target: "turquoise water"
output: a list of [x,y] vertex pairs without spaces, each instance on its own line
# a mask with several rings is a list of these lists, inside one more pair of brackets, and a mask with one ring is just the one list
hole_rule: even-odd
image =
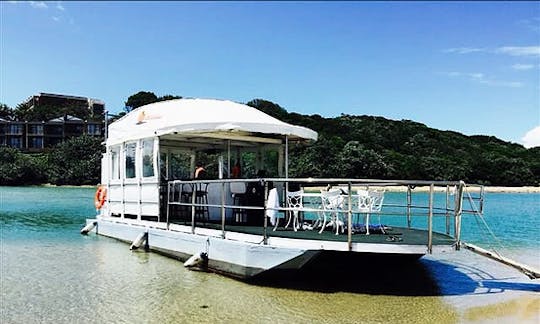
[[[368,322],[418,323],[439,322],[443,323],[488,321],[501,322],[515,321],[536,323],[540,321],[539,308],[540,284],[506,267],[464,251],[425,257],[420,262],[422,277],[404,278],[438,286],[437,293],[416,293],[385,286],[385,279],[373,273],[371,278],[352,278],[345,284],[323,274],[312,282],[251,285],[215,274],[185,270],[180,262],[155,254],[129,250],[129,246],[115,240],[94,235],[82,236],[78,233],[86,219],[96,214],[93,205],[94,188],[18,187],[0,187],[1,323],[101,323],[105,322],[166,323],[190,322],[201,323],[261,323],[348,323]],[[502,194],[488,193],[486,199],[485,218],[503,245],[499,250],[509,257],[540,267],[540,194]],[[462,234],[465,241],[485,246],[492,244],[490,237],[483,234],[473,217],[464,219]],[[362,280],[381,280],[381,291],[363,289]],[[386,203],[402,198],[401,193],[386,193]],[[402,270],[398,264],[395,269],[387,270],[398,278]],[[413,225],[420,227],[426,219],[421,217],[413,219]],[[435,225],[444,229],[444,220]]]

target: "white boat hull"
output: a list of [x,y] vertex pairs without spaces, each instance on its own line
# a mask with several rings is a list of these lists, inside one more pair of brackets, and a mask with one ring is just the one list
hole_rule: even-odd
[[417,259],[426,253],[426,246],[379,244],[365,244],[357,243],[353,244],[353,250],[349,252],[347,243],[305,240],[270,237],[267,244],[263,244],[263,236],[245,234],[234,232],[227,232],[223,239],[223,231],[197,227],[195,233],[191,233],[191,227],[187,226],[171,224],[168,229],[166,223],[148,222],[124,219],[106,218],[99,217],[95,219],[88,219],[87,224],[98,222],[94,230],[97,234],[121,240],[130,244],[143,234],[147,232],[145,247],[150,250],[184,261],[202,252],[208,254],[208,269],[217,272],[230,276],[242,279],[248,279],[270,271],[295,271],[301,269],[308,264],[312,265],[320,254],[339,253],[345,262],[353,262],[361,256],[395,258],[399,256],[409,259]]
[[[246,242],[199,234],[195,234],[140,225],[139,226],[116,221],[97,219],[96,232],[101,235],[121,240],[130,243],[142,233],[147,232],[147,245],[149,249],[183,261],[195,254],[207,251],[209,260],[207,267],[211,270],[244,279],[252,277],[270,269],[299,269],[316,254],[316,252],[295,248],[279,248],[267,245]],[[87,220],[91,223],[96,220]]]

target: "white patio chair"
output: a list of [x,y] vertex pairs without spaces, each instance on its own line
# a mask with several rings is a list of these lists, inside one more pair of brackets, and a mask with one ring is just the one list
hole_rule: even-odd
[[357,214],[356,221],[356,223],[359,223],[360,216],[364,214],[364,224],[367,224],[366,220],[367,216],[371,210],[372,201],[370,196],[368,190],[365,190],[359,189],[355,198],[357,199],[357,203],[356,210],[353,211]]
[[384,191],[371,191],[370,190],[369,195],[371,199],[371,211],[372,215],[374,213],[378,214],[379,225],[381,226],[381,230],[384,234],[385,232],[381,222],[381,212],[384,200]]
[[357,212],[360,214],[365,214],[365,225],[366,235],[369,235],[369,223],[370,215],[374,213],[379,213],[379,224],[380,222],[380,211],[381,211],[384,199],[384,191],[375,191],[361,190],[357,190],[357,195],[358,201]]
[[340,227],[343,234],[344,230],[344,222],[340,218],[340,212],[343,206],[344,199],[341,195],[341,189],[334,189],[329,191],[321,190],[322,214],[322,223],[321,228],[319,234],[323,232],[327,226],[332,225],[336,230],[336,235],[339,234]]
[[[299,217],[299,213],[303,208],[303,190],[298,190],[300,191],[287,192],[287,207],[294,210],[289,210],[287,214],[289,215],[288,220],[284,228],[288,228],[292,220],[292,226],[294,231],[297,231],[300,227]],[[277,228],[277,222],[276,225]]]

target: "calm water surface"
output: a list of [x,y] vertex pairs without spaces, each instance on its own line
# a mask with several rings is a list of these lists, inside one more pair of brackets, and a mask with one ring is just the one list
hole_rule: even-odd
[[[374,273],[362,273],[355,277],[348,272],[348,281],[323,272],[312,278],[295,278],[249,284],[215,274],[185,270],[180,262],[152,253],[130,251],[127,244],[99,236],[82,236],[78,233],[86,218],[94,216],[93,201],[94,188],[0,187],[0,236],[1,298],[0,323],[101,323],[105,322],[156,323],[367,323],[465,323],[540,322],[540,283],[529,279],[513,270],[465,251],[424,257],[416,268],[404,269],[398,264]],[[540,194],[487,194],[486,220],[505,247],[499,250],[512,257],[540,268]],[[490,237],[479,234],[478,223],[472,219],[466,219],[463,231],[464,240],[486,246]],[[387,194],[389,201],[401,194]]]

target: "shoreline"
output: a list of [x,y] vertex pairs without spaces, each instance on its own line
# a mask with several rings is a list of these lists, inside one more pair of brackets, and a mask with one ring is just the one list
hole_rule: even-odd
[[44,184],[42,184],[36,185],[34,186],[41,187],[55,187],[60,188],[58,187],[71,188],[95,188],[99,185],[98,184],[92,185],[56,185],[48,183]]
[[[485,193],[540,193],[540,186],[505,187],[503,186],[484,186]],[[27,185],[7,186],[10,187],[54,187],[61,188],[59,187],[70,188],[95,188],[99,186],[99,184],[91,185],[57,185],[46,183],[47,184]],[[369,186],[371,189],[392,192],[407,192],[407,187],[403,186]],[[429,186],[418,186],[413,189],[413,192],[429,192]],[[317,192],[326,187],[316,186],[318,187],[309,187],[305,188],[305,191],[310,192]],[[434,192],[445,192],[447,188],[443,187],[435,187]],[[468,190],[472,192],[478,192],[480,187],[468,187]],[[365,188],[365,186],[352,186],[355,188]]]

